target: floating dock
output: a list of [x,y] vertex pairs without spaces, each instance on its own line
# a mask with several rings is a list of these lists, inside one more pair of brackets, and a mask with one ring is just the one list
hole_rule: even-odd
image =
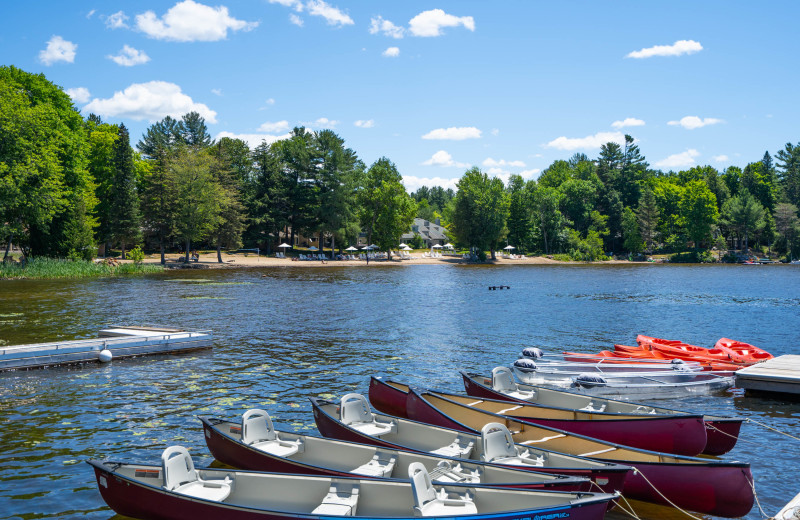
[[93,362],[107,362],[113,359],[148,355],[184,352],[212,347],[212,331],[192,331],[170,328],[113,326],[99,331],[99,338],[9,346],[0,348],[0,371],[49,367],[59,365]]
[[735,373],[736,379],[736,387],[743,388],[748,392],[761,393],[792,394],[800,396],[800,355],[783,355],[740,370]]

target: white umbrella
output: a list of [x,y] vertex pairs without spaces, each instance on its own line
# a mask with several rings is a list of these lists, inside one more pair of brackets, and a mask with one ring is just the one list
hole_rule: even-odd
[[403,247],[407,247],[407,244],[401,242],[398,247],[403,248]]
[[449,249],[453,249],[455,247],[450,243],[448,241],[448,243],[444,245],[444,247]]
[[413,249],[407,245],[403,245],[403,247],[401,249],[405,251],[412,251]]
[[366,246],[365,246],[360,249],[362,250],[371,250],[372,248],[372,246],[368,246],[370,245]]
[[372,244],[369,247],[372,249],[376,249],[380,247],[374,244]]
[[320,249],[316,248],[318,247],[312,246],[307,249],[310,251],[317,251]]
[[288,244],[286,244],[285,242],[276,247],[281,248],[287,248],[292,247]]
[[436,244],[431,247],[433,248],[442,248],[443,246],[439,244]]
[[358,248],[351,246],[345,249],[347,251],[354,251],[358,250]]
[[510,245],[509,245],[508,245],[502,249],[509,250],[515,249],[515,247]]

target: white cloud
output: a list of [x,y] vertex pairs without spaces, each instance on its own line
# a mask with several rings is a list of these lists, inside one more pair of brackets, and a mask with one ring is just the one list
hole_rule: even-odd
[[221,97],[223,96],[223,92],[221,89],[213,88],[215,89],[211,89],[211,92],[216,95]]
[[401,50],[397,47],[389,47],[381,54],[385,57],[395,57],[399,56]]
[[297,12],[301,12],[303,9],[303,3],[299,0],[267,0],[272,4],[278,4],[295,9]]
[[275,122],[266,122],[261,125],[258,129],[259,132],[276,133],[285,132],[289,130],[289,123],[285,120]]
[[96,10],[94,8],[87,13],[86,18],[89,19],[96,13]]
[[402,39],[406,30],[402,27],[394,25],[391,21],[383,19],[381,16],[376,16],[371,19],[369,33],[372,34],[382,33],[386,36],[398,39]]
[[423,162],[422,165],[430,166],[451,167],[469,167],[470,165],[466,163],[455,162],[450,154],[444,150],[440,150],[433,154],[431,158]]
[[666,124],[673,126],[682,126],[683,128],[692,130],[694,129],[725,122],[721,119],[713,118],[700,118],[696,116],[686,116],[678,121],[670,121]]
[[70,88],[65,90],[65,93],[76,103],[84,103],[88,102],[90,98],[90,94],[89,90],[85,87],[77,87],[75,88]]
[[366,128],[370,128],[374,127],[374,120],[370,119],[371,120],[358,120],[354,122],[355,127]]
[[124,28],[128,28],[126,21],[130,18],[121,10],[117,12],[110,15],[106,18],[105,24],[107,28],[113,29]]
[[625,58],[649,58],[655,56],[679,56],[685,54],[692,54],[701,51],[703,48],[701,44],[693,40],[680,40],[671,45],[659,45],[631,52]]
[[311,0],[306,4],[309,14],[324,17],[328,25],[341,26],[354,24],[353,19],[348,15],[339,9],[328,4],[322,0]]
[[223,137],[227,137],[233,139],[240,139],[248,143],[248,146],[252,149],[258,146],[264,142],[268,144],[281,140],[287,139],[291,137],[289,133],[282,135],[256,134],[235,134],[231,132],[223,131],[218,134],[215,138],[216,141]]
[[450,189],[457,190],[457,186],[458,178],[426,177],[421,177],[405,175],[403,177],[403,183],[407,191],[413,192],[423,186],[431,187],[436,186],[440,186],[446,189]]
[[694,149],[689,149],[684,152],[671,155],[664,159],[655,163],[655,167],[666,168],[677,168],[694,166],[696,163],[694,159],[700,155],[698,151]]
[[300,27],[303,27],[304,23],[303,19],[301,18],[297,15],[293,13],[292,12],[289,16],[290,23]]
[[47,48],[39,52],[39,60],[45,65],[49,66],[56,62],[63,61],[69,63],[73,63],[76,55],[77,45],[69,41],[64,40],[61,36],[54,35],[47,43]]
[[258,22],[249,22],[235,19],[229,15],[227,7],[222,6],[212,7],[197,3],[192,0],[184,0],[169,9],[162,18],[158,18],[152,10],[136,16],[136,28],[151,38],[185,42],[198,41],[217,41],[227,38],[228,30],[235,31],[243,30],[248,31],[258,26]]
[[721,154],[723,155],[718,155],[711,158],[716,162],[724,162],[729,161],[729,157],[727,155]]
[[624,143],[624,135],[619,132],[599,132],[595,134],[581,138],[568,138],[564,136],[559,137],[547,143],[546,147],[569,151],[579,149],[592,149],[599,148],[608,142],[615,142],[620,144]]
[[516,160],[517,161],[507,161],[503,159],[498,161],[491,158],[486,158],[482,163],[483,166],[488,167],[520,167],[524,168],[526,165],[524,162]]
[[314,121],[301,123],[302,125],[310,128],[332,128],[338,125],[339,121],[335,120],[331,120],[325,117],[321,117]]
[[491,131],[491,133],[494,137],[495,136],[499,135],[500,131],[499,129],[495,128],[494,127]]
[[524,170],[519,173],[519,175],[523,177],[525,179],[530,179],[541,172],[541,169],[536,168],[534,169]]
[[128,67],[146,63],[150,61],[150,57],[145,53],[125,44],[119,54],[115,56],[109,54],[107,57],[119,65]]
[[431,37],[440,36],[442,33],[441,29],[444,27],[456,27],[460,25],[471,31],[475,31],[475,25],[473,17],[469,16],[459,17],[445,13],[442,9],[434,9],[432,10],[424,11],[417,15],[409,21],[409,30],[412,35],[420,37]]
[[275,102],[274,98],[269,98],[264,102],[268,105],[274,105],[275,103]]
[[644,126],[646,122],[640,119],[632,118],[626,118],[626,119],[613,122],[611,126],[614,128],[619,129],[626,127]]
[[182,92],[180,87],[176,84],[162,81],[150,81],[152,82],[133,84],[122,91],[116,91],[111,98],[105,99],[96,98],[83,108],[86,113],[94,113],[101,116],[125,118],[130,118],[136,120],[148,120],[152,122],[159,120],[168,115],[178,119],[190,111],[196,111],[209,123],[217,123],[216,117],[217,113],[204,104],[195,102],[187,95]]
[[476,139],[481,138],[481,131],[475,127],[451,127],[449,128],[443,128],[435,129],[422,136],[422,139],[435,140],[455,140]]

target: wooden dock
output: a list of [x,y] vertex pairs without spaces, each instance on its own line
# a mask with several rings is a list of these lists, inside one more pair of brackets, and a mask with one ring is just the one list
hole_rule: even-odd
[[92,362],[107,362],[113,359],[138,356],[182,352],[212,347],[213,337],[211,331],[188,331],[182,329],[114,326],[100,331],[98,338],[0,347],[0,371],[37,368],[42,368],[51,366]]
[[743,388],[748,392],[763,393],[792,394],[800,396],[800,355],[783,355],[740,370],[735,373],[736,379],[736,387]]

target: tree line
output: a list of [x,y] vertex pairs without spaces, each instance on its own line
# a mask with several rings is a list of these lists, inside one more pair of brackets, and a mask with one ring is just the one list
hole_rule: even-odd
[[576,259],[595,260],[612,253],[702,251],[711,247],[766,248],[791,256],[800,254],[800,145],[786,144],[773,158],[769,153],[742,169],[732,166],[721,172],[707,165],[670,173],[652,169],[630,135],[622,146],[611,142],[602,146],[597,159],[579,153],[567,160],[556,160],[534,181],[513,174],[506,184],[474,167],[463,173],[456,190],[425,186],[408,195],[396,166],[385,156],[367,167],[334,131],[295,128],[288,138],[251,149],[243,140],[226,138],[213,141],[202,117],[193,111],[178,119],[167,117],[149,126],[134,147],[126,126],[106,123],[93,114],[83,118],[63,91],[45,78],[11,67],[0,67],[0,240],[6,241],[6,258],[13,241],[28,256],[91,258],[100,248],[116,247],[124,254],[133,247],[147,243],[160,250],[163,263],[166,249],[177,247],[187,253],[196,244],[221,250],[255,246],[273,248],[281,241],[314,236],[338,250],[356,242],[360,232],[383,250],[395,248],[416,217],[431,221],[439,218],[458,247],[493,252],[509,242],[523,253],[564,254]]

